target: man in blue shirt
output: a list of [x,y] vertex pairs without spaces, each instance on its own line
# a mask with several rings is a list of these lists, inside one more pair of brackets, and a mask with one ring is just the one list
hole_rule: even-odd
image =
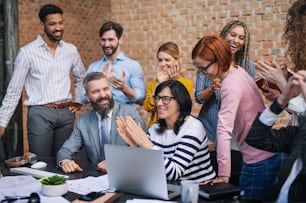
[[[87,70],[87,74],[91,72],[103,72],[107,77],[110,81],[112,86],[112,93],[115,101],[122,103],[126,103],[130,104],[134,103],[142,105],[144,99],[146,95],[146,91],[145,87],[143,70],[138,62],[127,57],[124,54],[121,50],[123,28],[120,24],[113,22],[109,21],[102,25],[99,32],[100,42],[105,56],[101,59],[92,63]],[[86,103],[85,97],[83,97],[83,102]]]

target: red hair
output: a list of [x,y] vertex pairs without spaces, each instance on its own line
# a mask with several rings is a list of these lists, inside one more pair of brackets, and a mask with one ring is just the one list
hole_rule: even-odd
[[202,59],[203,60],[212,61],[216,60],[219,66],[223,72],[227,71],[229,68],[232,61],[232,54],[228,45],[224,40],[224,39],[219,36],[213,35],[207,35],[200,39],[193,49],[192,52],[192,59],[194,59],[198,57]]

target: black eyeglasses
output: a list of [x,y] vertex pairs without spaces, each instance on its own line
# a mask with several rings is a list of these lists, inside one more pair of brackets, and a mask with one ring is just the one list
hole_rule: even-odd
[[165,105],[168,105],[172,99],[175,99],[175,97],[167,96],[153,96],[154,99],[156,104],[161,100],[163,101],[161,102]]
[[207,71],[210,66],[216,62],[216,60],[213,61],[206,66],[196,66],[194,63],[194,65],[197,69],[200,74],[207,74],[208,72]]
[[5,199],[1,200],[1,203],[7,202],[10,203],[8,202],[13,202],[19,200],[23,200],[28,199],[27,203],[40,203],[40,198],[38,194],[36,193],[32,193],[30,194],[32,195],[23,197],[15,196],[5,196]]

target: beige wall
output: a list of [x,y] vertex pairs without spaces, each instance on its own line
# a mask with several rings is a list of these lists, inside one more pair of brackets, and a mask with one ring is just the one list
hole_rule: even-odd
[[[56,0],[19,0],[19,23],[20,45],[22,46],[36,38],[40,30],[39,21],[37,14],[42,4],[49,3],[54,3],[62,7],[64,11],[65,23],[66,29],[65,30],[64,39],[73,43],[78,47],[84,63],[87,67],[92,62],[100,58],[102,54],[98,39],[98,31],[103,22],[108,19],[118,22],[123,25],[125,30],[123,35],[124,39],[123,50],[126,55],[139,61],[143,68],[145,73],[145,81],[153,79],[155,74],[156,54],[156,50],[161,43],[168,41],[173,41],[180,45],[183,68],[192,68],[190,56],[193,47],[200,37],[207,34],[218,34],[226,23],[234,19],[238,19],[247,23],[251,32],[251,42],[250,57],[253,61],[266,59],[267,60],[282,60],[285,51],[285,47],[281,40],[281,36],[284,24],[287,10],[293,1],[289,0],[168,0]],[[195,82],[195,71],[189,71],[184,75]],[[284,115],[278,123],[285,124],[288,120],[288,115]],[[194,104],[193,112],[196,116],[199,110],[199,105]],[[146,112],[142,111],[145,120],[149,116]]]

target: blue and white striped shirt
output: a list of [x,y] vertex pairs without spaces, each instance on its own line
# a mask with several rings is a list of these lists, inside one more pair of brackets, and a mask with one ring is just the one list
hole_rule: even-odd
[[72,99],[71,90],[71,83],[70,72],[74,77],[75,101],[81,102],[82,81],[85,75],[85,69],[77,49],[73,44],[67,43],[61,40],[54,53],[51,52],[40,34],[37,39],[20,49],[14,64],[14,71],[0,109],[0,126],[6,127],[14,111],[21,96],[24,85],[28,96],[24,103],[24,104],[29,106],[40,105],[51,103],[57,103],[66,102]]
[[191,116],[190,116],[188,120],[184,122],[179,131],[177,135],[171,130],[167,130],[161,134],[158,134],[156,130],[158,128],[158,124],[156,122],[149,130],[149,139],[154,143],[153,149],[156,149],[164,151],[165,160],[166,176],[169,181],[184,180],[194,180],[200,182],[212,179],[216,177],[216,173],[215,173],[211,164],[210,157],[208,150],[208,140],[203,126],[201,122],[197,119]]

